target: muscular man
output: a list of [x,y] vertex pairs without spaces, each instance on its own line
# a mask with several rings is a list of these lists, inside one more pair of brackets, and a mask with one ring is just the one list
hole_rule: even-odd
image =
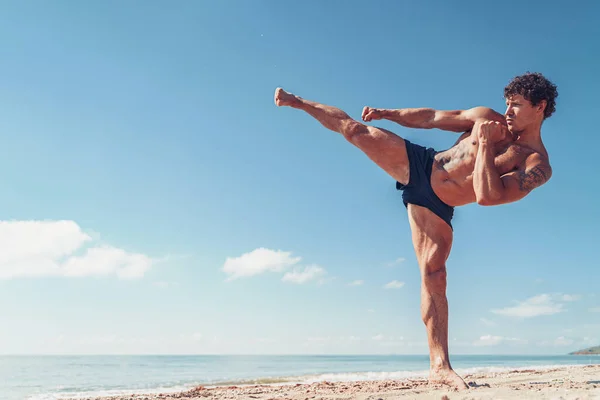
[[430,129],[434,128],[463,133],[451,148],[440,152],[410,142],[386,130],[366,125],[353,119],[340,109],[303,99],[278,88],[275,93],[276,106],[288,106],[303,110],[315,118],[326,128],[342,134],[346,140],[356,146],[395,180],[397,189],[402,190],[403,202],[407,209],[414,247],[422,278],[421,295],[421,315],[427,331],[430,354],[430,382],[441,383],[460,389],[469,387],[451,368],[448,351],[448,304],[446,294],[446,261],[450,253],[453,240],[453,229],[451,223],[454,207],[476,202],[485,206],[497,205],[517,201],[550,179],[552,173],[547,152],[541,139],[541,125],[555,110],[556,86],[539,73],[528,73],[514,78],[504,89],[507,107],[504,116],[487,107],[478,107],[466,110],[442,111],[425,108],[389,109],[363,108],[362,117],[364,121],[387,119],[406,127]]

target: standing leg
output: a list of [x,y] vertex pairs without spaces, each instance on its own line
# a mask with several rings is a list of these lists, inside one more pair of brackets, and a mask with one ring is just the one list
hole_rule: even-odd
[[421,312],[423,321],[426,327],[430,352],[430,382],[445,384],[460,389],[468,388],[464,381],[453,371],[450,363],[448,349],[448,304],[446,294],[446,262],[451,250],[453,238],[453,231],[442,219],[426,208],[409,204],[408,211],[414,247],[420,268],[422,280],[421,293]]
[[279,87],[275,93],[275,102],[277,106],[288,106],[303,110],[315,118],[325,127],[333,131],[340,133],[351,143],[360,149],[373,161],[397,181],[403,184],[408,184],[410,172],[405,142],[402,138],[386,130],[365,125],[353,119],[343,111],[337,108],[310,101],[286,92]]

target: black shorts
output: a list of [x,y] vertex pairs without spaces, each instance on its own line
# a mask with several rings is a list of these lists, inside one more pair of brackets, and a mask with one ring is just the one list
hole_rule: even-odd
[[434,158],[436,151],[433,149],[414,144],[405,139],[407,153],[409,162],[410,172],[409,182],[406,186],[396,181],[396,188],[403,191],[402,198],[406,208],[409,203],[425,207],[441,218],[452,228],[451,222],[454,212],[454,207],[450,206],[445,203],[434,193],[430,180]]

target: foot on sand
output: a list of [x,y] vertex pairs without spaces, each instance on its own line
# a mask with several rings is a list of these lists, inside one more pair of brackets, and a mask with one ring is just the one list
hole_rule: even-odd
[[441,369],[430,371],[429,382],[435,384],[439,384],[446,385],[459,390],[463,390],[469,388],[462,378],[451,369]]
[[275,92],[275,98],[274,96],[275,104],[278,106],[291,106],[297,102],[298,100],[297,96],[294,95],[285,91],[281,88],[277,88]]

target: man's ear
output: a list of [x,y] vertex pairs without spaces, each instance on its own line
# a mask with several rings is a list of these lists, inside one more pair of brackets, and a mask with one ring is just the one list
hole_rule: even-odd
[[536,107],[538,111],[539,112],[544,113],[545,109],[547,105],[547,101],[545,100],[541,100],[537,105]]

